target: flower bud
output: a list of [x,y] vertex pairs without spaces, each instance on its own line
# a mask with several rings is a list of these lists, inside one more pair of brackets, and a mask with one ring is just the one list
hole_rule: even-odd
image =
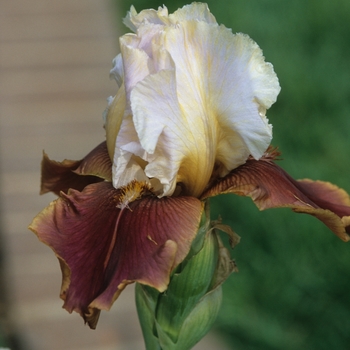
[[160,293],[150,287],[138,284],[136,288],[136,301],[147,349],[187,350],[193,347],[209,330],[215,320],[221,304],[222,296],[221,285],[224,281],[235,268],[228,251],[223,245],[214,225],[210,223],[207,209],[196,238],[192,245],[192,249],[188,256],[176,269],[172,275],[168,288],[164,293]]

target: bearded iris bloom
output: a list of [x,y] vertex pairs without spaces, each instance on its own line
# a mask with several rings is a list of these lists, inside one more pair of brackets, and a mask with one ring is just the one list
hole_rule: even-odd
[[163,293],[167,289],[173,271],[186,257],[196,236],[204,210],[204,203],[211,197],[226,193],[251,197],[260,209],[288,207],[299,213],[307,213],[320,219],[343,241],[350,240],[350,198],[345,191],[329,183],[307,180],[294,180],[274,162],[279,153],[271,147],[272,129],[266,117],[266,111],[275,102],[280,89],[277,77],[271,64],[265,62],[260,47],[246,35],[233,33],[223,26],[219,26],[205,4],[193,3],[169,15],[165,7],[138,13],[132,7],[124,22],[134,33],[120,37],[121,54],[115,58],[111,75],[117,82],[118,90],[115,97],[109,99],[105,116],[106,141],[99,145],[80,161],[55,162],[44,155],[42,163],[42,193],[52,191],[60,197],[35,217],[30,227],[40,240],[52,248],[59,260],[63,276],[61,294],[65,310],[78,312],[91,327],[95,329],[101,310],[108,310],[126,286],[135,282],[152,287]]

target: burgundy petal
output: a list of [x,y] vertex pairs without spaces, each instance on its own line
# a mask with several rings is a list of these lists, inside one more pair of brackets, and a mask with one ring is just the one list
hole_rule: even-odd
[[106,142],[103,142],[87,155],[83,160],[75,161],[67,159],[61,162],[50,160],[46,153],[44,151],[41,167],[41,194],[52,192],[58,195],[62,191],[67,193],[70,188],[81,190],[89,184],[99,182],[103,180],[111,181],[111,173],[112,165],[106,147]]
[[303,180],[296,181],[270,159],[266,158],[258,161],[250,159],[243,165],[237,168],[225,177],[212,186],[203,194],[202,199],[224,193],[233,193],[239,195],[251,197],[260,210],[277,207],[290,207],[296,212],[307,213],[316,217],[322,221],[339,237],[345,241],[350,241],[350,199],[348,194],[343,190],[329,183],[319,181]]
[[121,194],[121,190],[115,190],[109,181],[89,185],[81,192],[72,189],[66,194],[62,193],[60,198],[53,202],[34,219],[30,227],[42,241],[53,249],[60,261],[63,277],[61,297],[65,302],[64,306],[69,312],[76,311],[81,314],[91,328],[95,328],[101,308],[108,310],[126,285],[135,281],[149,285],[161,291],[166,290],[171,270],[184,259],[190,249],[191,243],[196,234],[202,211],[202,202],[193,197],[161,198],[148,196],[133,202],[123,209],[119,209]]
[[85,157],[81,162],[78,168],[74,172],[80,175],[91,175],[96,176],[110,182],[112,181],[112,165],[111,160],[108,153],[106,141],[105,141],[100,144]]

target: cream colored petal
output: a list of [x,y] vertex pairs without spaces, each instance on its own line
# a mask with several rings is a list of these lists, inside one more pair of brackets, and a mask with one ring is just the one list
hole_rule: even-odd
[[114,159],[114,155],[116,144],[116,139],[123,121],[126,105],[125,89],[123,85],[122,85],[117,94],[112,101],[109,98],[109,105],[104,113],[105,117],[105,125],[104,125],[106,132],[106,137],[108,152],[111,159]]
[[134,22],[133,17],[134,19],[137,15],[137,12],[134,6],[132,5],[130,9],[130,11],[128,11],[126,16],[123,20],[124,25],[126,26],[134,32],[138,31],[137,30],[137,26],[132,22]]
[[134,124],[142,146],[147,152],[144,159],[149,163],[145,168],[146,176],[158,178],[164,186],[164,195],[171,195],[175,189],[177,182],[182,182],[187,192],[194,196],[199,196],[208,182],[214,166],[215,144],[215,132],[208,133],[209,124],[200,115],[196,114],[189,118],[178,102],[176,88],[175,71],[163,71],[148,77],[138,84],[131,93],[131,102]]
[[132,42],[128,41],[128,45],[146,52],[149,57],[152,57],[152,42],[154,37],[158,36],[160,32],[162,32],[164,26],[162,25],[150,23],[146,23],[141,26],[138,30],[136,35],[131,34],[127,34],[128,39],[133,38]]
[[207,4],[203,3],[194,3],[184,6],[183,8],[179,9],[172,14],[168,15],[168,11],[165,6],[157,8],[158,10],[151,9],[142,11],[138,14],[133,5],[124,20],[124,24],[128,27],[135,33],[143,24],[147,23],[167,25],[172,25],[182,21],[191,20],[203,21],[209,23],[216,23],[216,19],[210,12]]
[[124,150],[144,159],[145,157],[145,150],[141,146],[140,141],[134,126],[133,118],[131,114],[125,114],[119,130],[115,145],[115,150],[120,149]]
[[265,63],[260,49],[249,37],[240,34],[234,35],[225,27],[194,21],[189,21],[180,24],[175,28],[167,27],[164,36],[164,45],[171,55],[176,67],[177,92],[180,104],[188,117],[197,120],[200,116],[206,123],[218,125],[218,141],[216,158],[228,169],[232,169],[245,162],[248,154],[252,154],[255,158],[260,158],[270,143],[272,135],[271,128],[264,117],[259,114],[259,107],[268,108],[275,101],[280,89],[277,78],[270,64]]
[[127,34],[120,38],[121,52],[123,63],[124,80],[126,91],[127,100],[129,102],[130,92],[136,84],[150,74],[153,74],[162,69],[168,69],[172,67],[173,63],[169,54],[166,50],[157,44],[159,41],[158,37],[161,35],[162,29],[159,25],[151,24],[144,24],[138,31],[137,35],[133,34]]
[[161,39],[163,31],[163,26],[152,24],[146,24],[138,29],[137,35],[139,39],[137,48],[143,51],[147,54],[148,58],[148,66],[149,74],[155,73],[162,69],[172,69],[174,66],[171,57],[167,51],[163,48]]
[[149,65],[150,59],[146,52],[138,48],[138,46],[140,43],[140,39],[136,35],[132,34],[127,34],[120,38],[120,45],[122,57],[123,57],[124,81],[127,101],[129,102],[130,92],[137,82],[143,79],[150,74]]
[[124,74],[123,63],[122,56],[123,55],[119,54],[112,60],[113,67],[110,71],[110,78],[114,78],[116,82],[119,89],[120,88],[123,82]]
[[272,137],[272,129],[265,115],[266,111],[276,99],[280,89],[277,78],[271,65],[265,62],[260,49],[249,37],[241,34],[233,35],[230,30],[218,25],[205,4],[191,4],[169,16],[165,7],[158,10],[147,10],[138,14],[132,8],[127,19],[129,25],[137,31],[136,35],[131,34],[123,36],[120,41],[123,60],[126,107],[116,143],[115,166],[115,176],[121,176],[121,168],[125,170],[128,163],[123,157],[127,154],[134,154],[148,162],[145,171],[146,177],[158,179],[164,187],[162,195],[172,195],[178,182],[183,183],[186,192],[194,196],[199,196],[208,184],[215,165],[215,172],[222,176],[245,162],[250,154],[258,160],[269,145]]
[[167,21],[168,15],[168,11],[165,6],[157,8],[159,10],[150,9],[144,10],[139,13],[138,14],[133,5],[127,15],[124,19],[123,23],[128,27],[135,33],[139,27],[143,24],[148,23],[158,24],[162,24]]
[[118,93],[108,110],[106,127],[107,145],[110,156],[113,161],[113,166],[112,170],[113,176],[113,184],[115,188],[122,186],[124,186],[133,179],[145,181],[138,176],[133,178],[133,174],[138,174],[139,170],[133,165],[132,167],[130,161],[133,155],[135,155],[145,159],[145,151],[141,146],[139,139],[134,126],[132,116],[126,107],[126,100],[124,86],[122,86],[120,96]]
[[136,157],[131,153],[120,149],[116,149],[114,158],[112,171],[113,173],[113,185],[115,188],[119,188],[128,184],[132,180],[136,180],[140,182],[149,182],[148,178],[145,174],[144,170],[141,164],[137,161]]
[[201,21],[208,23],[217,23],[215,17],[211,14],[207,4],[203,3],[191,3],[193,4],[186,5],[172,14],[169,15],[170,20],[174,23],[190,20],[194,20]]
[[107,146],[110,157],[113,161],[113,178],[114,183],[118,183],[117,179],[122,173],[127,163],[125,154],[136,155],[140,157],[145,157],[145,150],[141,147],[138,136],[135,129],[131,114],[126,110],[126,99],[124,86],[122,86],[113,100],[107,109],[106,123],[105,123]]

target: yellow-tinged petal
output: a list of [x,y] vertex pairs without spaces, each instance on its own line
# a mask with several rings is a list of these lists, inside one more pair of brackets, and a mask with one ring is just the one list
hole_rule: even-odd
[[174,12],[174,14],[170,14],[169,17],[174,25],[175,24],[181,21],[189,20],[193,20],[217,24],[215,17],[211,14],[207,4],[203,3],[192,3],[181,8]]
[[[261,157],[269,145],[272,137],[272,129],[265,116],[266,111],[276,99],[280,88],[271,64],[265,63],[260,47],[248,37],[242,34],[232,34],[230,30],[217,24],[206,4],[193,3],[169,15],[165,7],[154,10],[147,10],[137,13],[133,7],[124,22],[137,34],[127,34],[120,39],[123,66],[121,70],[119,59],[115,61],[117,82],[123,72],[126,100],[123,121],[119,126],[114,152],[114,185],[122,183],[119,178],[127,167],[131,169],[129,162],[133,154],[147,162],[144,171],[147,177],[157,179],[164,187],[159,195],[168,196],[173,194],[177,183],[181,183],[184,193],[198,197],[203,192],[213,176],[214,169],[215,175],[223,176],[246,161],[251,154],[256,160]],[[113,132],[108,144],[110,148],[117,133]],[[107,117],[115,118],[110,112]]]
[[[176,27],[169,27],[164,38],[164,45],[171,55],[175,63],[177,84],[177,91],[182,108],[187,112],[188,118],[192,118],[194,113],[211,123],[210,118],[214,119],[219,125],[221,132],[218,146],[221,153],[218,160],[231,169],[245,162],[250,153],[257,159],[261,157],[270,143],[272,135],[271,128],[268,124],[265,117],[261,115],[261,108],[269,108],[275,100],[280,90],[277,77],[271,65],[265,62],[260,49],[248,36],[241,34],[233,35],[230,30],[222,26],[212,25],[203,22],[189,21],[180,24]],[[220,146],[220,142],[232,144],[229,148]],[[233,155],[238,152],[246,155]]]
[[279,92],[278,80],[270,64],[265,63],[260,48],[250,39],[242,34],[234,35],[226,28],[197,21],[189,21],[165,29],[162,36],[157,37],[156,45],[165,47],[174,62],[175,70],[161,71],[146,78],[136,85],[131,94],[131,106],[135,127],[142,147],[147,153],[144,159],[150,163],[146,168],[146,176],[158,178],[164,185],[164,195],[170,195],[174,189],[177,181],[185,185],[186,192],[197,197],[202,193],[209,181],[215,165],[219,165],[221,176],[245,162],[251,153],[255,158],[260,158],[269,145],[272,137],[271,128],[261,110],[269,108]]
[[153,9],[148,9],[144,10],[139,13],[138,14],[136,10],[133,5],[131,8],[123,22],[128,27],[133,31],[136,32],[141,25],[145,23],[162,24],[166,21],[167,23],[168,14],[168,9],[164,6],[158,8],[158,11]]
[[[141,144],[147,153],[146,158],[148,162],[145,171],[147,176],[158,178],[164,186],[164,195],[172,194],[177,182],[182,182],[187,193],[196,196],[200,195],[210,178],[213,169],[214,159],[214,152],[209,152],[215,147],[210,144],[215,141],[215,135],[207,138],[208,133],[201,118],[188,120],[186,114],[181,108],[177,99],[175,77],[174,71],[163,71],[148,77],[133,90],[131,98],[135,127],[138,133]],[[201,176],[197,176],[199,171]]]
[[117,95],[116,95],[107,108],[106,114],[105,125],[107,146],[108,152],[111,159],[113,160],[114,156],[116,140],[118,134],[122,123],[126,106],[125,89],[123,84],[118,91]]
[[113,171],[114,175],[113,180],[113,185],[116,189],[127,185],[130,181],[131,178],[140,182],[149,182],[149,179],[146,175],[144,171],[145,166],[145,162],[140,158],[135,156],[131,153],[117,148],[118,153],[115,154],[115,161],[113,167]]
[[120,38],[120,46],[123,59],[124,78],[124,82],[126,93],[127,98],[129,101],[130,92],[133,87],[140,81],[150,74],[151,72],[149,68],[150,66],[150,58],[146,52],[146,51],[141,48],[148,45],[153,36],[148,31],[146,38],[138,37],[133,34],[127,34]]
[[163,25],[174,25],[181,21],[190,20],[194,20],[201,21],[209,23],[216,23],[215,17],[211,14],[207,4],[203,3],[191,3],[193,4],[186,5],[182,8],[179,9],[172,14],[168,15],[168,11],[165,6],[157,8],[159,10],[150,9],[144,10],[139,13],[138,14],[136,10],[133,5],[124,20],[124,24],[128,27],[133,31],[136,32],[140,27],[146,23],[149,23]]
[[117,83],[119,89],[122,85],[124,79],[124,75],[123,60],[121,54],[119,54],[112,60],[113,67],[110,72],[110,78],[114,78]]

